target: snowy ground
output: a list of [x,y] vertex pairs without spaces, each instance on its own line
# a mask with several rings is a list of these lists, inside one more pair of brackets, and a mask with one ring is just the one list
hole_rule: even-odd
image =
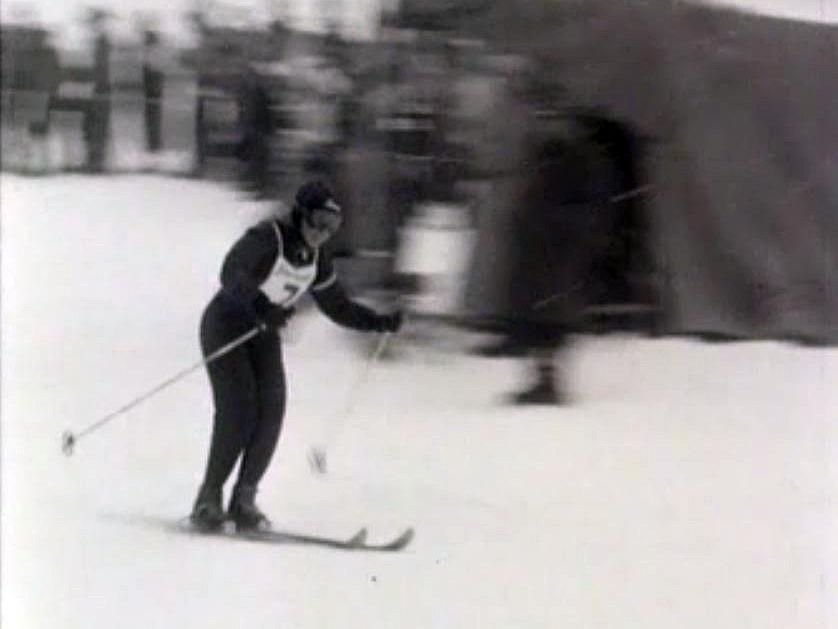
[[568,375],[576,402],[567,408],[522,410],[499,405],[500,396],[520,383],[522,366],[513,361],[485,361],[462,352],[402,345],[399,356],[374,368],[350,418],[329,444],[330,474],[313,478],[305,461],[308,446],[330,436],[364,361],[357,337],[308,312],[291,328],[286,349],[292,392],[281,446],[259,497],[278,528],[340,536],[368,524],[373,541],[412,524],[418,535],[406,552],[388,555],[358,554],[308,547],[270,546],[177,535],[164,527],[187,513],[204,465],[211,415],[209,387],[200,370],[82,441],[71,459],[59,453],[62,430],[79,430],[198,359],[197,325],[202,307],[214,290],[221,257],[240,231],[266,208],[236,200],[236,193],[213,184],[143,177],[26,179],[2,176],[2,626],[9,629],[114,627],[451,628],[825,629],[838,627],[838,351],[768,343],[705,345],[694,341],[616,336],[580,340]]

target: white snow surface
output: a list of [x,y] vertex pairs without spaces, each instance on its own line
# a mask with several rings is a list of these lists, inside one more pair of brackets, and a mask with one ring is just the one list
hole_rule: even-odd
[[[524,365],[512,360],[489,361],[461,352],[469,337],[450,336],[451,349],[397,343],[394,357],[374,365],[348,417],[344,409],[373,342],[339,328],[313,310],[301,314],[288,332],[285,354],[291,393],[281,442],[258,498],[278,529],[346,537],[365,524],[373,541],[387,539],[409,524],[417,530],[413,543],[400,554],[368,554],[299,546],[276,546],[177,534],[165,527],[187,515],[205,465],[212,411],[209,385],[201,368],[80,441],[72,458],[59,452],[62,430],[79,431],[200,358],[196,333],[201,311],[216,288],[221,259],[237,236],[268,208],[242,200],[222,185],[143,176],[26,178],[2,176],[2,626],[6,628],[358,628],[825,629],[838,627],[838,410],[838,351],[769,342],[722,344],[617,335],[578,339],[564,369],[574,403],[564,408],[519,409],[502,404],[502,396],[523,383]],[[328,475],[315,478],[306,464],[307,448],[330,433]]]

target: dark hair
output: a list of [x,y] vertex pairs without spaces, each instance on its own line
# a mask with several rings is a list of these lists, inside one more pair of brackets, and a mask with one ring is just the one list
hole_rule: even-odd
[[333,202],[331,190],[321,181],[317,180],[313,180],[305,183],[298,189],[295,198],[295,203],[292,209],[291,216],[292,225],[298,229],[301,229],[303,218],[307,217],[313,210],[324,208],[328,205],[339,210],[339,207]]
[[325,184],[318,180],[305,183],[298,190],[295,197],[295,202],[297,206],[304,210],[308,211],[323,207],[332,197],[331,191]]

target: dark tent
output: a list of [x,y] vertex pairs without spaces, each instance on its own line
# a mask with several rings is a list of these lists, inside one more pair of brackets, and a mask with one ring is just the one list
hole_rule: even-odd
[[[838,340],[838,148],[838,27],[784,20],[689,4],[652,1],[541,2],[521,0],[490,3],[482,15],[462,20],[456,27],[463,34],[482,38],[505,50],[535,54],[551,80],[563,85],[569,104],[598,110],[627,123],[651,141],[644,168],[651,190],[646,203],[667,331],[755,338],[797,338],[830,343]],[[515,125],[512,119],[495,123]]]

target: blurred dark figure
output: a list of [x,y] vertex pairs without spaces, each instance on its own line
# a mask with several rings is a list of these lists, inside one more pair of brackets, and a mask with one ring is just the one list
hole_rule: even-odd
[[152,30],[146,30],[143,35],[143,65],[142,70],[144,99],[145,103],[144,114],[146,145],[147,150],[152,153],[156,153],[162,148],[161,135],[162,119],[161,115],[164,84],[164,76],[159,57],[160,41],[158,33]]
[[11,138],[19,139],[24,172],[39,174],[45,172],[49,165],[49,154],[47,145],[51,116],[51,105],[60,82],[60,65],[55,47],[51,44],[49,33],[42,28],[23,26],[4,27],[2,34],[2,71],[0,75],[3,91],[3,107],[4,131]]
[[111,90],[110,75],[111,42],[107,33],[106,22],[110,14],[100,9],[92,9],[89,14],[87,20],[94,37],[93,89],[93,97],[84,119],[84,136],[87,153],[87,171],[100,174],[104,170],[107,148],[110,132],[110,114],[111,110],[110,95]]
[[[387,240],[384,248],[395,253],[400,245],[400,231],[408,222],[419,204],[427,201],[437,135],[436,105],[430,79],[422,75],[414,76],[397,66],[394,58],[390,71],[390,89],[388,109],[378,125],[384,132],[388,155],[385,193],[387,212]],[[394,255],[386,286],[398,294],[416,291],[415,279],[401,273],[394,267],[398,256]]]
[[61,69],[57,51],[50,41],[50,34],[45,32],[39,45],[29,58],[35,69],[34,78],[39,87],[34,95],[40,105],[37,109],[38,114],[30,120],[28,129],[30,138],[33,163],[27,164],[35,172],[46,172],[50,167],[50,162],[48,144],[52,109],[52,105],[60,80]]
[[512,236],[515,240],[509,277],[508,294],[513,316],[508,329],[509,343],[527,355],[534,373],[529,387],[511,396],[514,403],[531,404],[557,404],[567,400],[557,379],[556,360],[567,343],[568,334],[578,326],[590,291],[591,271],[597,259],[607,250],[619,210],[610,200],[620,192],[621,184],[619,170],[605,148],[595,141],[588,127],[576,118],[568,117],[557,121],[553,135],[535,143],[531,162],[534,170],[525,189]]
[[208,80],[206,68],[207,42],[211,31],[201,10],[188,11],[185,17],[192,33],[198,41],[197,49],[192,54],[186,53],[183,58],[197,69],[197,87],[195,101],[194,118],[195,158],[192,176],[199,177],[203,175],[206,167],[208,142],[207,138],[205,100],[205,93],[208,87]]
[[275,128],[275,123],[272,111],[270,94],[263,80],[250,64],[245,71],[239,101],[242,136],[235,155],[244,162],[243,183],[246,188],[254,192],[259,198],[268,197],[270,182],[270,140]]

